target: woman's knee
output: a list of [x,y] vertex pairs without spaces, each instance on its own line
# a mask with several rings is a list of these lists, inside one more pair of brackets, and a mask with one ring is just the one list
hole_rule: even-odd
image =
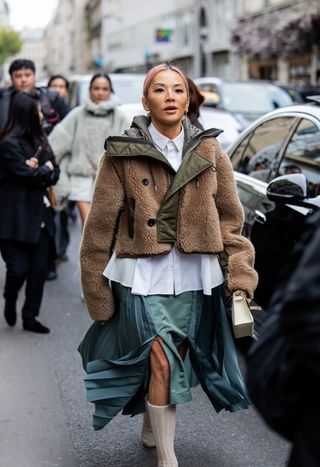
[[150,355],[150,363],[152,376],[160,382],[164,384],[169,384],[170,380],[170,367],[165,353],[159,340],[155,340],[152,345]]

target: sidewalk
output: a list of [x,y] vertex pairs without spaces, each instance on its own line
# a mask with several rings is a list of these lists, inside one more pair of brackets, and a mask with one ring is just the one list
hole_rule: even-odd
[[[3,301],[2,294],[4,278],[4,264],[0,259],[0,288],[1,292],[0,303],[0,467],[78,467],[79,464],[75,455],[62,409],[59,391],[53,370],[50,366],[49,347],[45,336],[22,331],[22,325],[20,317],[15,328],[9,328],[3,319]],[[23,291],[20,292],[22,299]]]

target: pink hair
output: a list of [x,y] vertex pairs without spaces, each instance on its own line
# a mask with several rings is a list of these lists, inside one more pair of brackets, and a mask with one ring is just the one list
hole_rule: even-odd
[[156,66],[151,69],[147,74],[144,81],[143,88],[143,95],[146,97],[150,86],[153,79],[159,72],[166,70],[172,70],[179,74],[179,75],[182,79],[185,85],[187,93],[189,94],[189,88],[187,78],[180,68],[177,67],[169,64],[163,63],[161,64]]

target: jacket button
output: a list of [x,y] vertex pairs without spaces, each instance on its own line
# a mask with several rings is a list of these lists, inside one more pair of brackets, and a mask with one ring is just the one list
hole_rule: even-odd
[[142,180],[142,184],[145,186],[148,186],[149,182],[147,178],[145,178]]
[[153,227],[156,223],[155,219],[149,219],[148,221],[148,225],[151,227]]

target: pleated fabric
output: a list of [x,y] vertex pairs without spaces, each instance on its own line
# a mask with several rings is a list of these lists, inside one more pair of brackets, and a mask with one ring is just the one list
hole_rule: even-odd
[[[219,411],[223,409],[235,411],[248,407],[249,403],[241,373],[238,365],[235,347],[229,324],[221,298],[219,287],[213,289],[211,296],[204,295],[201,291],[185,292],[177,296],[163,295],[141,296],[132,294],[131,289],[116,283],[112,283],[117,310],[112,319],[103,325],[97,321],[92,324],[79,347],[84,369],[86,373],[85,380],[87,400],[95,404],[95,412],[93,416],[93,425],[96,430],[103,428],[119,411],[126,415],[135,415],[145,410],[145,398],[148,388],[150,374],[149,363],[149,353],[155,337],[159,336],[163,341],[163,348],[170,366],[170,404],[182,403],[192,400],[191,387],[200,382],[215,409]],[[184,360],[180,356],[178,350],[186,338],[190,347]]]

